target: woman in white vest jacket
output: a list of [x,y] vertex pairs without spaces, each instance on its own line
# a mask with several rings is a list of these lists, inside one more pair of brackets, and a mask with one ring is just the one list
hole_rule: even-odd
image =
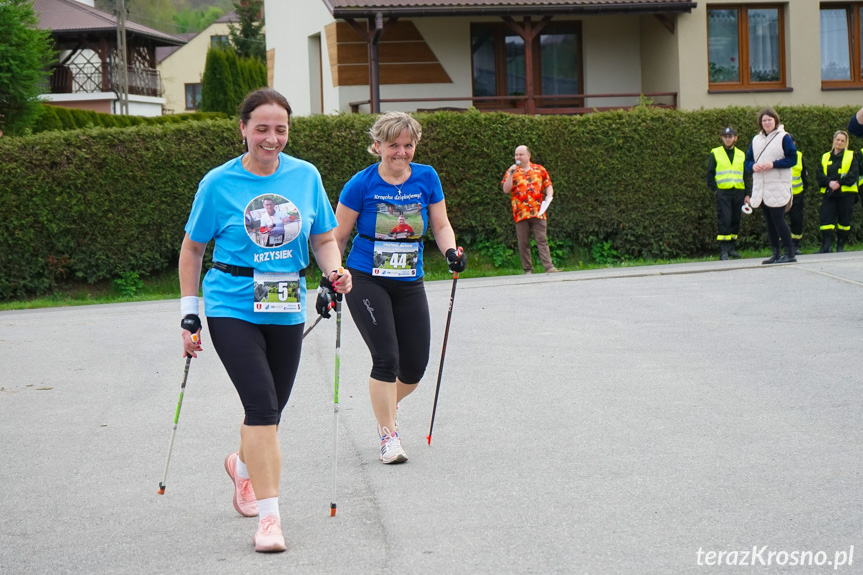
[[[773,109],[768,107],[758,113],[758,124],[760,131],[754,138],[747,152],[744,164],[745,170],[753,173],[752,195],[743,201],[756,208],[762,205],[766,223],[768,237],[772,250],[772,257],[761,263],[767,264],[796,262],[790,229],[785,220],[784,215],[792,200],[791,168],[797,164],[797,150],[791,137],[785,132],[778,115]],[[785,253],[780,255],[780,240]]]

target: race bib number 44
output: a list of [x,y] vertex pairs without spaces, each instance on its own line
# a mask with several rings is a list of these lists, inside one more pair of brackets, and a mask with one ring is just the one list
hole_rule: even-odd
[[253,308],[254,312],[278,313],[301,312],[299,273],[284,273],[262,272],[254,271],[254,295]]
[[417,268],[419,244],[415,242],[379,242],[374,243],[373,268],[372,275],[384,277],[415,277],[417,273]]

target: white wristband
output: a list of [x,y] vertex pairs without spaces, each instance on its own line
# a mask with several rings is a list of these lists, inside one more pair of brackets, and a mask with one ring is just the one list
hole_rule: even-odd
[[196,296],[184,296],[180,298],[181,316],[184,317],[190,314],[199,315],[199,298]]

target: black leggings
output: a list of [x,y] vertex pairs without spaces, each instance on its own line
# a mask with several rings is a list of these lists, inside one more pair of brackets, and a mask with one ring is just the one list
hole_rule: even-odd
[[301,352],[304,325],[258,325],[239,319],[223,317],[209,317],[207,321],[213,345],[238,393],[245,411],[245,424],[251,426],[279,425],[281,414],[289,399],[298,369]]
[[[783,247],[787,250],[791,250],[792,243],[791,232],[785,220],[785,206],[773,207],[768,206],[762,202],[762,206],[767,230],[768,239],[772,249],[778,252]],[[780,238],[782,245],[780,247]]]
[[371,354],[373,364],[370,376],[378,381],[391,382],[400,381],[406,384],[415,384],[420,381],[428,364],[430,341],[430,322],[428,304],[422,278],[412,281],[400,281],[376,277],[350,268],[353,286],[351,292],[345,296],[351,315]]
[[793,196],[793,202],[792,207],[788,213],[790,222],[790,229],[792,236],[792,240],[798,240],[802,239],[803,235],[804,207],[805,192],[801,192]]

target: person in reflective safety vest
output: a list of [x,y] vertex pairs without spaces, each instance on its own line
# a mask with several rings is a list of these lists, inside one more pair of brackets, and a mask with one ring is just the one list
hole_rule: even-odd
[[721,130],[720,135],[723,145],[712,149],[708,159],[706,179],[708,187],[714,192],[716,198],[718,231],[717,237],[720,247],[720,260],[742,257],[735,249],[740,227],[741,211],[745,197],[749,195],[748,186],[744,179],[744,163],[745,155],[743,151],[735,147],[737,140],[737,134],[734,128],[727,126]]

